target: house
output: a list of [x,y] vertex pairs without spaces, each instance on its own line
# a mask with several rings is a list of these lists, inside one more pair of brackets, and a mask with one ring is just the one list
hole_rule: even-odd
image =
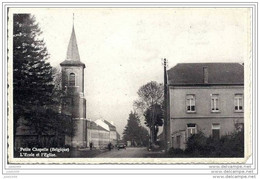
[[106,148],[108,145],[110,141],[109,134],[109,130],[106,129],[92,121],[89,121],[87,127],[87,141],[89,141],[88,146],[89,148],[89,144],[92,143],[94,148],[98,148],[98,149],[102,148]]
[[170,124],[168,129],[169,147],[184,149],[186,148],[186,141],[192,134],[196,134],[199,131],[203,132],[206,136],[210,136],[217,139],[224,135],[232,133],[238,128],[243,127],[244,119],[244,66],[238,63],[182,63],[175,66],[167,71],[168,79],[168,115]]
[[111,123],[105,120],[97,119],[99,120],[93,121],[88,121],[87,134],[88,148],[89,146],[89,144],[92,143],[94,147],[98,148],[102,148],[107,147],[109,143],[116,145],[119,139],[118,140],[119,135],[116,130],[116,127]]
[[116,127],[112,124],[114,123],[112,121],[111,123],[105,120],[104,119],[104,123],[106,123],[109,127],[109,132],[110,130],[109,134],[110,142],[114,145],[116,145],[118,140],[117,135]]

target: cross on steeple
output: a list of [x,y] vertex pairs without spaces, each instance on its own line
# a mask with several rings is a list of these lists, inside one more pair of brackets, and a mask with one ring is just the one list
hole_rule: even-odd
[[73,27],[74,25],[74,12],[73,14]]

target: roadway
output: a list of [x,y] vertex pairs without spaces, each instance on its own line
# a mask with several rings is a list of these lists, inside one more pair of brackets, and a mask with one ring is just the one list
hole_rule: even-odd
[[[135,147],[137,148],[131,147],[127,147],[126,149],[122,149],[118,150],[117,149],[113,149],[110,151],[105,152],[100,154],[94,157],[97,158],[141,158],[150,157],[149,154],[152,153],[148,151],[147,148],[143,147]],[[154,156],[152,157],[157,157],[155,156]]]

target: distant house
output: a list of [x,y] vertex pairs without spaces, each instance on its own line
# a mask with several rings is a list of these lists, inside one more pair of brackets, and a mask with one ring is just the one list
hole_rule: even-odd
[[108,122],[109,121],[98,119],[100,120],[93,121],[89,121],[87,127],[88,125],[88,132],[87,134],[88,148],[91,141],[95,148],[102,148],[107,147],[109,143],[116,145],[120,137],[116,130],[116,128],[113,124]]
[[214,138],[219,138],[223,135],[228,134],[243,126],[244,122],[244,66],[238,63],[181,63],[168,70],[168,88],[169,110],[169,116],[170,124],[169,129],[170,147],[185,149],[187,140],[192,134],[196,134],[199,131],[203,132],[206,136],[211,136]]
[[106,148],[108,145],[110,141],[109,134],[109,130],[106,129],[92,121],[90,121],[88,122],[87,131],[87,141],[89,141],[88,145],[88,147],[90,143],[92,143],[94,148],[98,148],[98,149],[102,148]]
[[117,137],[117,133],[116,128],[111,121],[111,123],[107,122],[109,121],[104,120],[104,124],[105,122],[109,127],[110,134],[109,132],[110,142],[114,145],[118,144],[117,143],[117,139],[118,141]]

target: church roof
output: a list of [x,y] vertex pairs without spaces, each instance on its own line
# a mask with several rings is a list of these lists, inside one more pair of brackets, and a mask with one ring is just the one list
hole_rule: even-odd
[[[175,66],[167,71],[168,73],[168,84],[170,85],[243,85],[244,83],[244,66],[238,63],[180,63]],[[204,67],[208,68],[208,83],[204,84],[203,79],[204,79],[203,70]]]
[[80,63],[80,59],[79,52],[77,42],[74,28],[74,24],[72,30],[72,31],[69,43],[67,50],[67,53],[66,60],[61,63],[60,65],[63,66],[69,66],[73,65],[78,66],[84,66],[85,68],[85,64],[81,62]]

